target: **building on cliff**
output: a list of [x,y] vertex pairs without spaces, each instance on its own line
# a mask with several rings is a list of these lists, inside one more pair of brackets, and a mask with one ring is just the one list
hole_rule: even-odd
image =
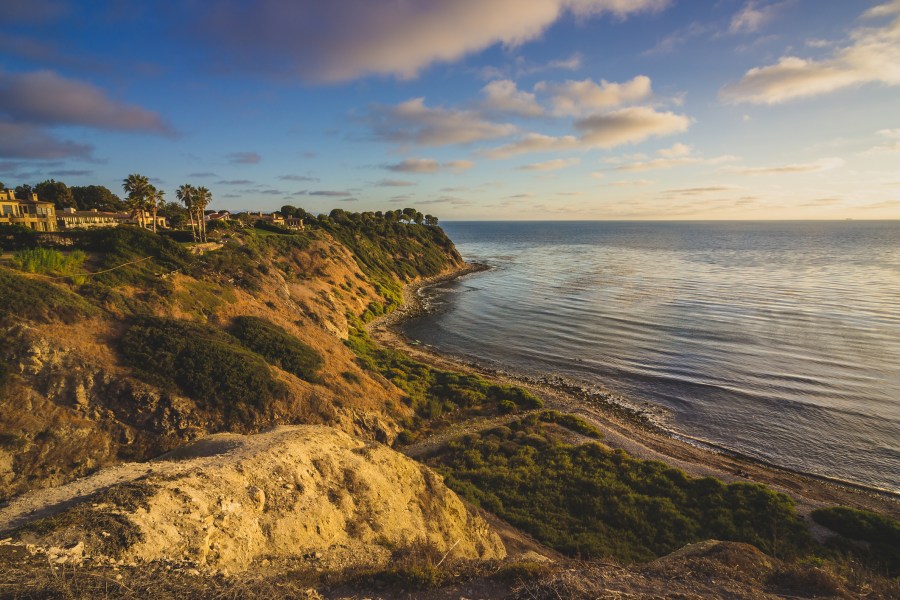
[[130,214],[119,212],[102,212],[95,209],[86,211],[82,211],[72,208],[64,208],[61,212],[57,213],[57,223],[60,230],[83,229],[106,227],[113,227],[128,223],[134,223],[134,220]]
[[57,218],[54,204],[50,202],[40,201],[35,193],[31,193],[30,199],[24,200],[17,199],[13,190],[0,190],[0,225],[21,225],[38,231],[47,232],[57,231]]

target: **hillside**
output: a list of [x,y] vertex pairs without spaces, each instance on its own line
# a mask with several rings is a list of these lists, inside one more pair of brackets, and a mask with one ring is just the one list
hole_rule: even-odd
[[893,596],[900,588],[900,523],[889,517],[854,508],[823,508],[811,516],[799,514],[792,497],[759,484],[693,476],[658,461],[635,457],[610,445],[595,424],[566,412],[545,409],[541,391],[378,344],[365,324],[395,311],[404,301],[404,285],[457,274],[466,266],[442,229],[386,214],[334,211],[301,231],[217,224],[206,245],[132,228],[42,236],[20,232],[0,237],[6,248],[0,272],[0,597],[320,597],[513,597],[518,598],[675,597],[736,598]]
[[34,488],[63,483],[119,461],[146,460],[211,432],[258,432],[275,424],[328,423],[356,436],[391,443],[409,409],[400,402],[402,393],[383,379],[361,368],[344,342],[353,319],[362,314],[380,314],[399,301],[401,285],[416,278],[439,275],[461,266],[461,258],[439,228],[400,222],[356,223],[336,216],[315,229],[297,233],[224,228],[214,232],[215,248],[197,256],[175,240],[130,227],[48,239],[62,246],[63,254],[82,251],[87,257],[76,278],[37,266],[38,273],[23,272],[8,262],[0,271],[0,499]]

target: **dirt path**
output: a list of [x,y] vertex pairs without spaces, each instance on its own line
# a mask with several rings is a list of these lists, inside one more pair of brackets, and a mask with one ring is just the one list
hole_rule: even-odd
[[[604,443],[613,448],[620,448],[637,458],[658,460],[679,468],[694,477],[712,476],[728,482],[747,481],[766,484],[795,498],[800,512],[806,514],[816,508],[838,504],[876,511],[900,518],[900,495],[855,486],[783,469],[744,457],[717,452],[682,441],[661,430],[620,414],[616,408],[577,394],[563,386],[520,379],[437,353],[430,348],[412,344],[399,329],[404,319],[423,314],[426,309],[419,291],[441,282],[485,270],[485,266],[476,264],[454,273],[418,282],[404,288],[404,306],[391,314],[374,321],[367,327],[370,336],[383,345],[404,352],[415,359],[440,369],[476,374],[493,381],[523,387],[540,397],[547,408],[580,416],[600,429],[604,435]],[[413,457],[425,455],[458,435],[501,424],[507,417],[493,419],[480,418],[459,423],[403,450]]]

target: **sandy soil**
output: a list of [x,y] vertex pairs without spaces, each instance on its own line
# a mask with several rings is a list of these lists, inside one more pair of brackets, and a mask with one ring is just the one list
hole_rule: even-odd
[[[485,265],[471,264],[457,272],[423,280],[404,289],[404,307],[369,324],[368,333],[381,344],[404,352],[416,359],[441,369],[478,374],[488,379],[526,388],[543,399],[547,408],[578,415],[603,430],[607,446],[623,449],[634,457],[658,460],[679,468],[693,476],[712,476],[728,482],[747,481],[765,484],[790,495],[796,500],[801,514],[807,514],[816,508],[837,504],[877,511],[900,518],[900,495],[837,482],[824,478],[783,469],[748,458],[712,451],[689,444],[652,425],[630,417],[616,409],[565,386],[523,380],[437,353],[433,349],[415,344],[402,333],[400,326],[405,319],[421,315],[426,311],[420,291],[441,282],[487,269]],[[499,423],[503,418],[463,422],[403,451],[413,457],[425,455],[453,437]]]

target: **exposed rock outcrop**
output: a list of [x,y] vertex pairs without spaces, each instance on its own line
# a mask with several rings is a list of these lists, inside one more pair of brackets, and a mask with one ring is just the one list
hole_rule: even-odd
[[242,571],[257,561],[289,557],[312,559],[323,569],[386,564],[395,550],[422,542],[454,558],[501,558],[506,554],[500,538],[427,468],[383,445],[354,438],[332,427],[287,426],[254,436],[219,434],[192,443],[149,463],[122,465],[54,490],[25,494],[0,511],[0,530],[15,527],[15,538],[44,547],[68,548],[84,543],[84,556],[130,561],[176,560],[215,570]]

